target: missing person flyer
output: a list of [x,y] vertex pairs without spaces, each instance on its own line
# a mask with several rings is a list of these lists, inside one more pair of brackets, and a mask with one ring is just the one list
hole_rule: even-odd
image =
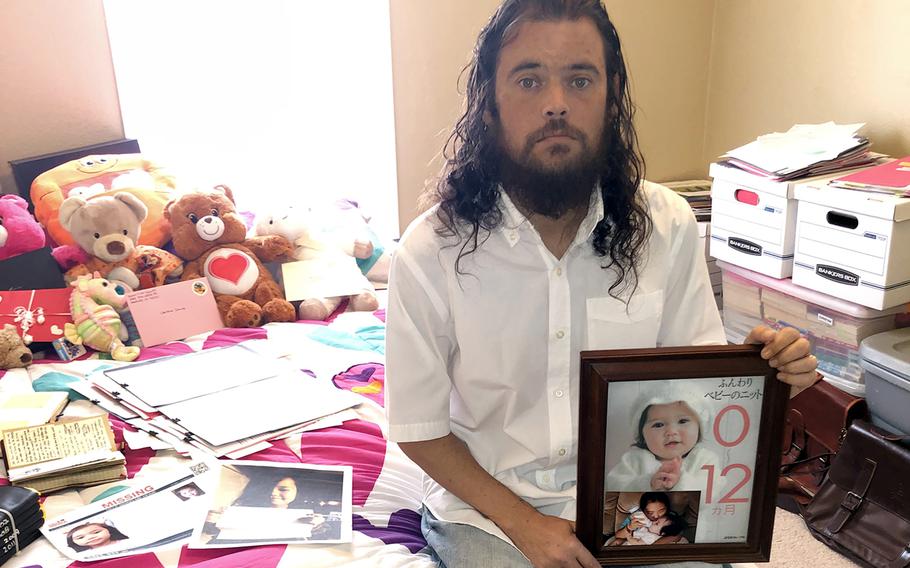
[[94,561],[145,553],[161,547],[171,546],[188,540],[197,521],[205,516],[208,504],[208,496],[217,484],[217,476],[206,462],[197,462],[175,471],[172,475],[140,480],[134,479],[120,491],[108,495],[88,505],[47,520],[40,531],[54,546],[69,558],[80,561]]

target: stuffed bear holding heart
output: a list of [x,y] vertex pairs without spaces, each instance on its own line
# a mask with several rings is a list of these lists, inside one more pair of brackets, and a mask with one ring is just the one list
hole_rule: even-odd
[[165,205],[164,216],[171,224],[173,245],[177,254],[187,261],[184,269],[183,280],[206,277],[213,291],[224,324],[229,327],[254,327],[262,323],[295,321],[295,308],[284,299],[280,288],[262,263],[289,260],[293,251],[292,244],[283,237],[277,236],[246,238],[246,226],[236,211],[231,190],[227,186],[220,185],[208,190],[198,190],[181,195]]

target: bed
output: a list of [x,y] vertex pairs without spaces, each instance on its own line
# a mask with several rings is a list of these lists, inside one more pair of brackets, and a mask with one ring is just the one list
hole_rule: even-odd
[[[156,552],[90,563],[100,568],[119,567],[141,568],[314,567],[355,566],[412,567],[436,566],[429,556],[420,551],[426,546],[420,530],[421,471],[393,444],[386,443],[383,404],[384,380],[384,310],[373,313],[343,313],[327,322],[304,322],[272,324],[250,329],[223,329],[142,351],[140,360],[230,345],[249,339],[290,340],[306,336],[338,351],[337,370],[331,379],[335,387],[358,393],[364,400],[355,410],[356,418],[338,426],[305,433],[271,443],[271,447],[241,459],[353,466],[353,539],[349,545],[275,545],[244,548],[198,550],[179,545]],[[107,361],[99,361],[96,355],[65,363],[58,360],[38,360],[26,369],[0,370],[0,391],[65,390],[67,381],[82,377]],[[128,480],[111,485],[137,483],[144,476],[185,460],[171,450],[132,449],[126,444],[123,452],[127,459]],[[19,568],[50,568],[88,565],[67,559],[42,536],[4,566]],[[63,513],[85,504],[89,490],[72,490],[48,495],[43,502],[48,517]],[[89,401],[70,402],[66,412],[91,412]],[[123,441],[126,424],[112,417],[111,421],[118,441]],[[291,357],[305,366],[307,355],[304,349]],[[4,476],[0,476],[0,486],[9,483]]]

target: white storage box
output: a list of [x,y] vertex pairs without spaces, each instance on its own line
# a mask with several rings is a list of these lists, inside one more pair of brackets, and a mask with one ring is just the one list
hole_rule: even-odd
[[797,184],[795,195],[799,201],[793,279],[796,284],[875,309],[885,309],[910,302],[910,198],[830,187],[817,181]]
[[[710,256],[777,278],[788,277],[792,274],[793,252],[797,206],[793,191],[796,183],[820,178],[809,178],[791,181],[772,181],[736,168],[715,163],[710,166],[709,175],[714,178],[712,186],[712,218]],[[835,176],[827,175],[822,178],[828,180]]]

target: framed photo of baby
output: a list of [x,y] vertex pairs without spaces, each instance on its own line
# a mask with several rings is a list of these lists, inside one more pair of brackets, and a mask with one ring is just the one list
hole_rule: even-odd
[[715,346],[591,351],[581,353],[581,380],[578,485],[577,535],[603,565],[653,564],[694,560],[719,563],[768,561],[770,553],[784,416],[789,386],[776,379],[776,373],[760,355],[760,345]]

